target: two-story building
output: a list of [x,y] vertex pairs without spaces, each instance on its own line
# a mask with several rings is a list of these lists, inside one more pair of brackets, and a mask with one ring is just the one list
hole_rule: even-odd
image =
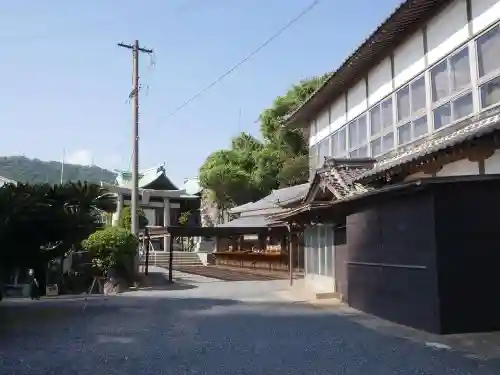
[[[329,78],[307,101],[288,117],[286,126],[309,129],[311,190],[307,197],[328,201],[350,200],[354,195],[390,185],[431,177],[475,176],[500,174],[500,0],[406,0],[398,7]],[[306,279],[320,292],[347,293],[347,270],[335,262],[349,263],[353,256],[345,254],[349,233],[349,221],[330,210],[328,215],[316,215],[306,228]],[[357,269],[396,269],[393,264],[372,261],[356,264]],[[395,237],[409,228],[395,227]],[[364,242],[370,228],[362,227]],[[313,209],[305,205],[299,211],[306,213]],[[359,243],[347,247],[366,246]]]

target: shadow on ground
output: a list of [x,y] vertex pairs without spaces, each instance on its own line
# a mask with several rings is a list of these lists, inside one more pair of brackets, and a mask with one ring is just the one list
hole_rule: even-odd
[[[213,265],[211,266],[191,266],[175,267],[175,270],[181,272],[188,274],[201,276],[216,279],[222,281],[261,281],[284,280],[288,279],[289,275],[287,271],[261,269],[255,268],[243,268]],[[300,278],[300,275],[294,275],[295,279]]]
[[161,272],[149,272],[147,276],[143,274],[141,276],[140,286],[136,287],[130,288],[131,291],[138,290],[150,290],[154,291],[173,290],[186,290],[193,289],[197,287],[197,285],[179,277],[175,278],[174,282],[170,282],[168,279],[168,274]]
[[210,298],[174,298],[169,294],[140,296],[129,295],[73,301],[67,300],[38,301],[0,305],[0,374],[96,374],[232,374],[340,374],[351,375],[424,374],[454,375],[461,374],[488,375],[500,373],[500,362],[473,360],[453,351],[430,348],[408,340],[383,334],[337,314],[295,303],[250,301]]

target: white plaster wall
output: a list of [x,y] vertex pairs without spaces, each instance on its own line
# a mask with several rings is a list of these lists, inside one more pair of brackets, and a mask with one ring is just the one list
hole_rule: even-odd
[[423,172],[419,172],[410,175],[405,178],[404,181],[409,181],[414,180],[431,177],[431,175],[429,175]]
[[341,127],[347,122],[346,110],[346,102],[345,95],[343,95],[339,98],[331,105],[330,110],[331,122],[330,127],[331,133],[337,130]]
[[318,134],[326,128],[329,128],[329,108],[327,108],[320,112],[320,113],[316,119],[316,124]]
[[368,78],[368,90],[369,88],[368,106],[372,106],[392,92],[392,76],[390,58],[386,58],[374,69],[369,73]]
[[471,0],[472,14],[472,28],[474,35],[482,31],[500,19],[500,0]]
[[429,65],[433,64],[451,52],[458,47],[466,42],[469,36],[467,14],[466,0],[457,0],[448,6],[436,17],[429,22],[427,26],[427,41],[428,51],[427,56]]
[[366,87],[366,83],[364,79],[355,84],[348,92],[347,99],[348,108],[347,119],[349,121],[353,119],[367,109]]
[[468,175],[474,175],[479,174],[479,168],[477,162],[472,162],[467,159],[462,159],[451,163],[444,165],[442,169],[435,175],[438,177],[457,176]]
[[500,150],[496,150],[494,154],[489,158],[485,160],[485,173],[488,174],[500,174]]
[[394,52],[394,69],[395,79],[394,77],[395,89],[403,85],[413,78],[418,74],[424,70],[425,66],[424,52],[423,35],[421,30],[420,30]]

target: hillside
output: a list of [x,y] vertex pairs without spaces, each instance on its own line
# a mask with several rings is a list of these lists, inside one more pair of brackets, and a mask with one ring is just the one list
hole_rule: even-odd
[[[54,161],[43,161],[36,159],[31,159],[21,156],[11,156],[7,157],[0,157],[0,176],[6,177],[20,182],[29,183],[46,183],[55,184],[60,183],[61,171],[61,163]],[[68,164],[64,164],[64,181],[86,181],[96,183],[101,181],[114,182],[116,174],[114,172],[95,166],[87,166]]]

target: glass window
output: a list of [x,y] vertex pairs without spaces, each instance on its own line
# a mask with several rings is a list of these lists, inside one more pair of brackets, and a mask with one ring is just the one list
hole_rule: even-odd
[[467,47],[454,54],[431,69],[431,84],[432,98],[433,102],[439,101],[449,96],[453,93],[469,85],[471,80],[469,53],[469,49]]
[[411,141],[411,123],[408,123],[403,125],[398,128],[398,144],[401,145],[407,143]]
[[382,126],[382,116],[379,104],[370,111],[370,133],[372,136],[377,134],[381,132]]
[[367,122],[366,115],[362,115],[356,120],[352,121],[349,125],[349,144],[350,148],[355,148],[360,146],[366,143],[368,135],[367,132],[368,131],[367,126]]
[[435,130],[437,130],[451,123],[451,107],[450,103],[447,103],[439,107],[434,110],[434,126]]
[[450,94],[449,89],[449,82],[448,75],[447,60],[446,60],[434,67],[431,71],[432,100],[435,102],[447,97]]
[[329,144],[329,138],[326,138],[319,143],[318,162],[317,167],[322,167],[324,163],[325,159],[329,157],[329,153],[330,149]]
[[373,141],[372,141],[370,145],[371,149],[371,154],[374,158],[382,153],[382,139],[380,138],[378,138]]
[[349,157],[354,158],[358,157],[358,150],[353,150],[355,151],[351,151],[349,154]]
[[393,123],[393,113],[392,98],[390,97],[385,100],[374,107],[370,111],[370,135],[375,136],[380,133],[382,129],[392,127]]
[[347,149],[347,139],[346,134],[347,136],[346,126],[344,126],[339,132],[339,140],[338,147],[340,152],[345,152]]
[[456,99],[452,102],[453,110],[453,120],[457,120],[465,117],[469,115],[473,112],[473,102],[472,93],[469,93]]
[[390,127],[392,127],[394,121],[393,116],[393,105],[392,98],[388,98],[381,104],[382,108],[382,119],[383,127],[384,129]]
[[471,76],[469,56],[469,48],[465,48],[453,55],[450,59],[450,68],[451,88],[453,91],[457,91],[462,88],[468,86],[471,80]]
[[485,34],[478,38],[477,43],[478,65],[479,76],[482,77],[500,68],[500,60],[498,57],[498,52],[500,49],[500,27],[497,26]]
[[491,106],[500,102],[500,76],[490,81],[480,87],[481,107],[484,108]]
[[410,116],[410,95],[409,86],[406,86],[406,87],[400,90],[397,94],[397,113],[398,121],[404,120]]
[[387,134],[382,138],[382,142],[383,152],[387,152],[393,149],[394,147],[394,133],[392,132]]
[[358,118],[358,140],[357,144],[360,145],[367,142],[367,120],[365,115],[362,116]]
[[415,139],[420,137],[424,135],[428,132],[427,120],[427,116],[423,116],[413,122],[413,131],[414,129],[413,138]]
[[425,83],[425,79],[423,75],[422,77],[416,80],[410,84],[411,96],[411,113],[415,112],[425,108],[426,104]]
[[331,149],[330,152],[331,156],[336,157],[338,152],[338,132],[331,134],[331,138],[330,145]]
[[348,125],[349,129],[349,147],[351,148],[356,146],[357,145],[358,131],[357,125],[357,121],[353,121]]

